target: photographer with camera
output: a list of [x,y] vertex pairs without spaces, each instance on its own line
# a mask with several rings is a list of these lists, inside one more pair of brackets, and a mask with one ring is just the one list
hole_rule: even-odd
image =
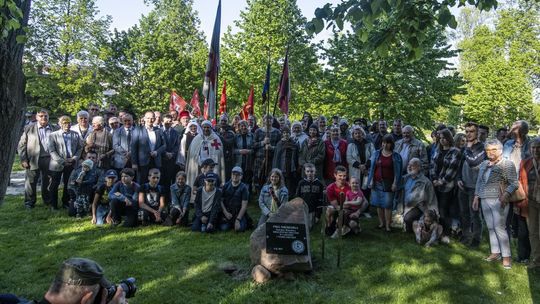
[[49,289],[40,301],[29,301],[22,299],[10,294],[6,295],[0,295],[0,303],[5,304],[65,304],[89,304],[93,303],[104,304],[123,304],[127,303],[126,299],[134,296],[136,292],[137,288],[134,283],[135,279],[131,278],[124,280],[117,285],[112,284],[104,277],[103,270],[99,264],[92,260],[83,258],[71,258],[63,262],[63,263]]

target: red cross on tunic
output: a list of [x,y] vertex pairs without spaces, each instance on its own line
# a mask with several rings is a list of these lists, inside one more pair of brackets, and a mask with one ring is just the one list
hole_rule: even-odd
[[214,139],[213,143],[210,145],[216,149],[214,150],[219,150],[219,148],[221,145],[221,143],[216,139]]

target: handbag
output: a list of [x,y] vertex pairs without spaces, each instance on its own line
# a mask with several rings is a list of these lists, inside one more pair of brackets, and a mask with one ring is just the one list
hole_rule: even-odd
[[[508,202],[512,203],[521,201],[527,198],[524,190],[523,187],[519,181],[518,182],[518,188],[512,193],[510,195]],[[506,190],[507,186],[505,183],[501,182],[499,185],[499,190],[500,196],[502,196]]]

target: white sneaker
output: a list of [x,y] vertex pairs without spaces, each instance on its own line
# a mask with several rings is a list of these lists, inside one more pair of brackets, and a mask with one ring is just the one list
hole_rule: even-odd
[[334,233],[329,237],[332,239],[337,239],[339,236],[339,232],[337,228]]
[[369,219],[373,217],[369,214],[371,213],[365,212],[367,213],[363,213],[364,217]]
[[344,226],[343,229],[342,236],[343,236],[350,232],[351,231],[350,227],[346,226]]
[[441,243],[445,244],[449,244],[450,242],[450,238],[447,236],[443,236],[441,239]]

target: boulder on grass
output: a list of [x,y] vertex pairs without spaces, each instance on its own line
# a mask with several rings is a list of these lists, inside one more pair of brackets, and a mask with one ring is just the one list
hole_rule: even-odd
[[271,278],[271,274],[266,268],[261,265],[255,265],[257,266],[253,267],[251,274],[255,282],[260,283],[264,283],[270,280]]
[[251,234],[250,241],[250,256],[253,265],[261,265],[269,271],[275,274],[280,274],[284,272],[308,272],[312,270],[312,263],[310,251],[309,224],[309,216],[308,207],[301,198],[297,198],[280,206],[277,212],[269,217],[268,222],[277,223],[284,223],[301,224],[305,226],[307,241],[306,255],[278,254],[266,252],[266,223],[260,226]]

